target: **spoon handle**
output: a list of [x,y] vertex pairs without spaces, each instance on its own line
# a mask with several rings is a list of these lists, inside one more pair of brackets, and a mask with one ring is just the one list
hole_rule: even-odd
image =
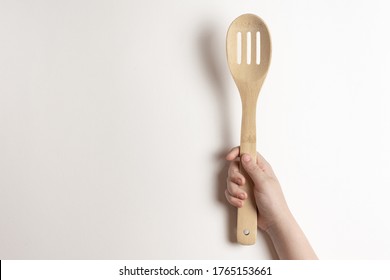
[[[242,189],[246,192],[248,197],[242,207],[238,208],[237,219],[237,240],[240,244],[247,245],[252,245],[256,243],[257,227],[257,209],[253,189],[253,182],[241,166],[240,165],[240,170],[245,177],[245,184]],[[252,160],[256,161],[257,156],[256,147],[256,102],[243,102],[242,111],[242,117],[240,149],[240,155],[247,154],[251,155]]]

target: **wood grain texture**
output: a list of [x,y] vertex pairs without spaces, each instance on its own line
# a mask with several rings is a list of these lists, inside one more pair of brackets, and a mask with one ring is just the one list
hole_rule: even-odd
[[[262,19],[255,15],[251,14],[244,14],[235,19],[231,24],[227,32],[226,45],[227,57],[229,68],[240,94],[242,105],[242,119],[241,128],[240,155],[246,153],[251,155],[254,160],[256,160],[256,110],[259,93],[268,71],[271,57],[271,41],[268,29]],[[246,183],[243,188],[249,196],[243,207],[238,209],[237,222],[237,240],[240,244],[247,245],[255,244],[257,232],[257,210],[253,190],[253,183],[247,174],[240,168],[246,178]],[[256,53],[256,34],[260,32],[260,53]],[[237,33],[241,33],[241,46],[237,44]],[[260,54],[260,64],[256,63],[256,56]],[[236,58],[241,53],[241,60]],[[247,60],[249,50],[250,60]],[[241,47],[240,50],[236,48]]]

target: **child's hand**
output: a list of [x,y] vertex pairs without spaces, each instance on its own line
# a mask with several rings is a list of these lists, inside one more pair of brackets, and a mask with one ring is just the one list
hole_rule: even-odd
[[[257,159],[255,163],[248,154],[241,155],[241,164],[252,180],[254,184],[254,192],[258,213],[258,227],[267,232],[272,241],[276,251],[280,259],[318,259],[308,240],[293,216],[288,207],[279,183],[269,163],[259,154],[257,154]],[[230,204],[237,207],[241,207],[245,202],[247,195],[242,188],[245,183],[245,178],[240,171],[239,166],[239,147],[235,147],[227,154],[226,159],[231,162],[229,168],[228,172],[226,196]]]
[[[280,185],[269,163],[257,152],[257,161],[256,163],[252,160],[250,155],[246,154],[241,156],[241,164],[242,166],[251,178],[254,184],[254,191],[256,203],[258,211],[258,227],[266,232],[272,226],[284,219],[289,217],[290,213]],[[228,172],[226,196],[230,204],[236,207],[241,207],[245,202],[247,195],[241,187],[245,184],[245,178],[239,168],[239,147],[235,147],[230,151],[226,157],[230,164]]]

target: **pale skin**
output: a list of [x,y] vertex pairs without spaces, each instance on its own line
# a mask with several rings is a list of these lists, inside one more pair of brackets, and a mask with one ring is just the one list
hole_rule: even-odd
[[293,216],[288,206],[278,180],[273,171],[269,163],[258,153],[256,163],[249,154],[244,154],[240,157],[239,147],[235,147],[227,154],[226,159],[230,162],[227,179],[227,188],[225,192],[228,202],[232,205],[238,208],[242,207],[245,202],[247,195],[242,188],[246,180],[239,167],[240,161],[242,166],[250,177],[254,184],[254,191],[258,214],[258,220],[257,222],[259,229],[267,233],[272,241],[276,251],[280,259],[291,260],[303,260],[318,259],[314,251],[302,230]]

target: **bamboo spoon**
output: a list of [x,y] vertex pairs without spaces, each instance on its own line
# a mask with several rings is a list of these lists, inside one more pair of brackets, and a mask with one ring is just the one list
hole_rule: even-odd
[[[259,93],[268,71],[271,57],[271,42],[269,32],[266,25],[258,16],[251,14],[244,14],[235,19],[231,24],[228,30],[226,39],[227,59],[231,73],[240,93],[242,106],[242,118],[240,148],[240,155],[245,153],[250,154],[253,160],[257,159],[256,144],[256,106]],[[246,179],[246,183],[243,189],[248,194],[248,198],[245,202],[243,208],[238,208],[237,221],[237,240],[240,244],[247,245],[255,244],[256,240],[257,226],[257,212],[253,190],[253,183],[245,172],[240,168],[244,174]]]

